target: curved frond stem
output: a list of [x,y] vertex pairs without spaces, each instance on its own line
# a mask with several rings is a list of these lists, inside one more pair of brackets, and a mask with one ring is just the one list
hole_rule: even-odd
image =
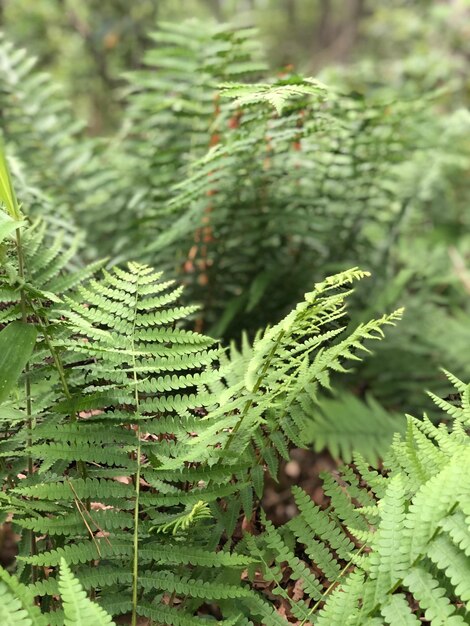
[[[30,305],[35,313],[40,327],[52,358],[56,369],[59,376],[65,397],[69,400],[72,398],[65,375],[65,371],[60,357],[52,342],[48,329],[48,321],[46,318],[42,318],[35,308],[34,303],[30,301]],[[70,414],[72,421],[77,421],[77,414],[73,409]]]
[[[283,328],[279,333],[271,349],[260,373],[253,387],[253,393],[256,393],[259,389],[270,366],[276,352],[285,334],[285,330]],[[230,446],[237,433],[241,427],[247,415],[249,410],[253,404],[253,398],[249,398],[246,402],[239,420],[234,427],[227,440],[223,450],[227,451]]]
[[[72,398],[67,381],[62,361],[58,352],[53,344],[49,334],[47,317],[43,319],[34,306],[34,302],[30,301],[30,305],[35,314],[52,358],[54,362],[55,368],[59,376],[65,397],[69,400]],[[82,478],[87,478],[86,464],[82,461],[78,461],[78,469]],[[77,414],[75,410],[71,410],[70,414],[71,422],[77,422]],[[88,512],[90,509],[90,503],[88,500],[86,504]]]

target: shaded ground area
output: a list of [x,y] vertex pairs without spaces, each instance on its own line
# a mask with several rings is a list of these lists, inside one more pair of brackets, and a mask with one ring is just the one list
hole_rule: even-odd
[[324,502],[324,495],[322,487],[322,482],[319,475],[324,471],[329,471],[337,467],[337,464],[328,453],[315,453],[308,450],[294,449],[291,453],[291,460],[283,463],[280,469],[280,478],[278,483],[271,479],[267,481],[262,505],[268,518],[276,525],[281,525],[296,515],[296,508],[292,498],[291,487],[297,485],[307,492],[318,505],[322,506]]

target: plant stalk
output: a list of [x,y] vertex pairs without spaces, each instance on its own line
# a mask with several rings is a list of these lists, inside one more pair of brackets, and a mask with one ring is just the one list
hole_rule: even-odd
[[132,336],[132,356],[133,374],[134,390],[135,408],[138,419],[136,426],[136,436],[137,440],[136,449],[136,461],[137,465],[134,479],[135,485],[134,533],[133,534],[133,552],[132,575],[132,607],[131,626],[137,626],[138,579],[139,538],[140,489],[141,469],[141,436],[139,408],[139,402],[137,367],[135,352],[135,332],[137,313],[137,308],[139,293],[137,280],[134,314],[134,318]]
[[[32,434],[34,423],[32,412],[32,408],[31,387],[29,362],[25,367],[25,384],[26,406],[27,423],[28,435],[27,440],[28,450],[32,445]],[[20,228],[16,228],[16,242],[18,266],[18,271],[20,279],[24,283],[25,277],[23,248]],[[23,285],[20,286],[20,302],[22,321],[25,325],[28,321],[26,299]],[[32,556],[37,555],[37,543],[34,531],[30,530],[30,551]],[[28,453],[28,475],[31,477],[34,471],[34,464],[32,456]],[[37,581],[37,567],[33,565],[31,571],[31,580],[33,584]]]

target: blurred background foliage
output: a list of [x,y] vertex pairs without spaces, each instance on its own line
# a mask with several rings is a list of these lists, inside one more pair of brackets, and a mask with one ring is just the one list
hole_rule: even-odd
[[79,115],[85,118],[92,133],[107,132],[118,126],[122,111],[120,93],[123,72],[141,67],[144,52],[149,46],[149,31],[158,27],[159,22],[178,22],[190,17],[231,23],[235,26],[257,26],[269,65],[274,71],[291,64],[299,72],[310,75],[327,69],[328,77],[357,90],[401,88],[415,93],[444,84],[452,90],[453,102],[467,103],[469,98],[468,67],[470,60],[470,25],[468,0],[135,0],[0,0],[0,26],[14,41],[27,47],[38,59],[40,67],[49,71],[63,84]]

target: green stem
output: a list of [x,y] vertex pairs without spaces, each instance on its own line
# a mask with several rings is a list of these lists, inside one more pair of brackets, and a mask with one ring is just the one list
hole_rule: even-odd
[[[32,434],[34,423],[32,413],[32,408],[31,387],[29,362],[25,367],[25,384],[26,406],[27,423],[28,435],[27,440],[28,450],[32,445]],[[23,284],[25,279],[24,260],[21,233],[19,227],[16,231],[16,240],[18,267],[18,273]],[[28,321],[25,291],[23,285],[20,287],[20,303],[22,320],[25,325]],[[30,551],[32,556],[37,555],[37,544],[35,535],[33,529],[30,532]],[[28,453],[28,475],[32,477],[34,469],[34,464],[32,456]],[[31,580],[33,584],[37,581],[37,567],[33,565],[31,572]]]
[[135,353],[135,330],[137,315],[137,307],[139,294],[138,285],[139,281],[137,281],[132,336],[132,355],[133,373],[135,408],[138,419],[136,425],[136,435],[137,439],[136,454],[136,459],[137,465],[134,479],[135,487],[134,529],[133,538],[133,554],[132,577],[132,609],[131,626],[137,626],[138,577],[139,538],[140,489],[141,467],[141,436],[139,408],[139,401],[137,368]]
[[[73,399],[66,379],[65,372],[61,359],[55,347],[49,334],[47,318],[41,319],[41,317],[36,311],[32,302],[31,305],[36,314],[38,322],[49,350],[54,362],[55,367],[60,379],[64,394],[69,402]],[[84,461],[78,461],[77,465],[80,476],[84,479],[87,477],[86,465]],[[70,415],[72,422],[76,422],[78,418],[75,410],[71,410]],[[87,510],[90,511],[90,500],[87,498],[86,505]]]
[[[304,626],[306,622],[311,616],[319,607],[320,605],[325,599],[333,590],[337,586],[338,582],[346,573],[351,566],[353,561],[349,561],[340,572],[337,577],[328,587],[316,603],[312,607],[309,611],[307,615],[302,622],[300,622],[299,626]],[[360,547],[355,556],[357,556],[361,554],[365,547],[364,545]]]
[[[253,388],[252,393],[256,393],[259,389],[262,383],[276,351],[286,331],[282,330],[279,333],[271,349]],[[254,401],[253,396],[246,401],[240,417],[240,418],[231,432],[222,451],[227,451],[240,428]]]
[[140,426],[137,425],[136,435],[138,440],[136,453],[137,455],[137,467],[135,477],[135,499],[134,522],[133,549],[133,561],[132,584],[132,617],[131,626],[137,626],[138,572],[138,560],[139,538],[139,529],[138,531],[139,519],[140,481],[141,471],[141,461]]
[[[48,322],[46,318],[42,319],[40,315],[36,310],[32,301],[30,304],[38,320],[38,323],[42,332],[50,353],[53,359],[55,367],[60,379],[63,390],[67,400],[71,400],[72,398],[65,375],[65,371],[60,357],[52,342],[48,328]],[[70,414],[72,421],[77,421],[77,416],[76,411],[72,410]]]

